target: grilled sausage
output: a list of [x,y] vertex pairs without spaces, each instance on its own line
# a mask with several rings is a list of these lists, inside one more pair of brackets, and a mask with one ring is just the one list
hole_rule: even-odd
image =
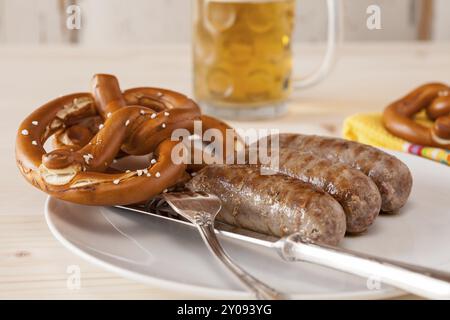
[[326,158],[335,162],[340,162],[351,166],[361,171],[374,181],[381,195],[382,202],[381,209],[385,212],[392,212],[397,210],[405,204],[411,191],[412,185],[412,176],[407,166],[395,157],[384,152],[378,149],[364,144],[337,138],[292,134],[279,134],[279,144],[280,148],[288,148],[297,150],[303,152],[309,152],[320,157]]
[[315,189],[311,186],[299,180],[283,175],[261,175],[258,166],[244,166],[236,165],[226,166],[218,165],[205,167],[187,183],[186,187],[193,191],[202,191],[215,194],[222,200],[222,208],[217,219],[225,223],[261,233],[280,237],[295,232],[299,232],[305,237],[310,240],[327,244],[337,244],[344,236],[346,227],[344,211],[338,202],[332,197],[326,193]]
[[294,149],[284,148],[279,148],[279,172],[290,176],[312,185],[316,188],[329,194],[335,198],[342,206],[346,215],[347,232],[354,233],[359,233],[365,231],[374,221],[380,212],[381,204],[381,197],[377,187],[372,180],[363,173],[345,164],[318,157],[310,153],[304,153]]

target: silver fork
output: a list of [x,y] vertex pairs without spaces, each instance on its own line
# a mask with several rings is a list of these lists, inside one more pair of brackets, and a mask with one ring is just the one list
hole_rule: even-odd
[[214,229],[214,224],[215,218],[222,206],[220,199],[216,196],[211,194],[200,192],[179,192],[175,193],[165,193],[161,195],[174,211],[195,225],[209,249],[227,269],[237,277],[241,283],[254,293],[257,299],[284,299],[284,295],[257,279],[244,270],[239,266],[229,257],[220,244],[216,236]]

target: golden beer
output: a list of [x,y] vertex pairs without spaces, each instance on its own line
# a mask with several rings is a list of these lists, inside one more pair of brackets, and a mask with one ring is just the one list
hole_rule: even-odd
[[295,0],[195,0],[193,29],[194,89],[197,100],[202,104],[220,108],[256,108],[283,102],[289,94],[291,87],[292,53],[291,48],[291,37],[294,25],[295,11]]

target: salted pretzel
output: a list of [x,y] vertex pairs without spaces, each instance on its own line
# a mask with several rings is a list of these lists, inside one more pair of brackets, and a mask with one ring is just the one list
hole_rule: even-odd
[[[116,77],[108,75],[95,75],[93,82],[93,93],[78,93],[64,96],[51,101],[36,110],[23,121],[19,129],[16,142],[16,155],[17,163],[22,173],[29,182],[43,191],[61,199],[88,205],[109,205],[134,203],[144,201],[157,194],[175,183],[185,173],[186,164],[174,164],[171,159],[171,152],[178,142],[170,140],[171,132],[177,128],[186,128],[192,131],[193,121],[200,119],[200,112],[198,107],[192,100],[181,94],[168,90],[152,88],[132,89],[130,92],[138,99],[140,95],[152,98],[153,103],[146,105],[127,105],[126,99],[130,98],[129,94],[122,95]],[[148,168],[129,172],[106,172],[120,152],[132,155],[154,154],[154,158]],[[60,136],[63,147],[47,153],[44,149],[44,142],[56,132],[66,136],[66,141]],[[94,131],[88,128],[99,119],[103,120]]]
[[[421,145],[450,149],[450,87],[441,83],[429,83],[419,87],[404,97],[391,104],[384,110],[383,117],[383,123],[387,130],[393,134],[410,142]],[[425,110],[426,114],[429,119],[434,121],[433,126],[429,128],[417,122],[412,118],[421,111]]]
[[[20,126],[16,142],[16,157],[18,166],[25,177],[30,183],[47,193],[64,200],[89,205],[104,205],[127,204],[145,201],[169,187],[186,178],[186,163],[175,164],[171,158],[180,142],[170,140],[173,129],[185,129],[192,134],[195,121],[201,120],[203,132],[209,129],[218,129],[225,138],[229,126],[217,119],[201,115],[198,106],[186,96],[170,90],[145,87],[131,89],[121,92],[117,79],[110,75],[100,74],[93,77],[91,93],[78,93],[65,96],[51,101],[39,108],[25,119]],[[153,158],[146,169],[121,172],[109,166],[122,156],[151,154]],[[44,144],[50,136],[54,136],[54,145],[56,149],[48,153],[44,149]],[[200,169],[203,165],[189,166],[191,171]],[[227,147],[227,140],[222,140],[223,148]]]

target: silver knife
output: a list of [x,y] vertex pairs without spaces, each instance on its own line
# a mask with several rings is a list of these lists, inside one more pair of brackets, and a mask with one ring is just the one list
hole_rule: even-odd
[[[280,238],[265,235],[236,227],[217,221],[215,225],[215,232],[222,236],[269,248],[277,251],[281,258],[287,261],[303,261],[327,267],[366,278],[375,277],[382,282],[411,293],[431,299],[450,299],[450,272],[442,271],[434,269],[401,262],[328,245],[313,243],[304,239],[301,234],[296,233]],[[159,219],[163,219],[195,228],[193,224],[182,218],[177,214],[160,198],[155,198],[146,205],[115,206],[119,208],[148,215]]]

